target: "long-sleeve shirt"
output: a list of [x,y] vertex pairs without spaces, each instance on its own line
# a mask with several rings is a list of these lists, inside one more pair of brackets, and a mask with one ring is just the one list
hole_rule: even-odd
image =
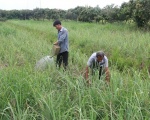
[[66,28],[62,27],[60,31],[58,31],[58,43],[60,47],[60,53],[67,51],[68,51],[69,47],[68,33],[68,30]]

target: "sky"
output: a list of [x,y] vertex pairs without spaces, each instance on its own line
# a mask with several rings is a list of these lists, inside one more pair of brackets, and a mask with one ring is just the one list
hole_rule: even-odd
[[11,10],[15,9],[19,10],[24,9],[29,9],[31,10],[37,8],[47,8],[52,9],[54,8],[66,10],[72,8],[74,8],[78,6],[89,6],[94,7],[98,5],[101,8],[106,7],[104,6],[114,4],[120,6],[123,2],[127,2],[130,0],[0,0],[0,9],[5,10]]

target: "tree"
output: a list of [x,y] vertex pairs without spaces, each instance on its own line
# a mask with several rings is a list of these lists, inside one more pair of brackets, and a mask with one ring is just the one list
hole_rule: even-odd
[[150,19],[150,0],[139,0],[133,1],[133,0],[131,1],[136,3],[135,4],[133,12],[133,16],[134,20],[136,23],[138,27],[145,27],[148,23]]
[[32,18],[33,16],[33,12],[30,10],[21,10],[20,13],[20,19],[23,20],[28,20]]
[[120,21],[124,21],[125,19],[126,23],[131,17],[132,19],[132,13],[131,9],[130,4],[125,2],[125,3],[122,4],[120,8],[119,15],[119,19]]
[[20,11],[18,10],[9,10],[11,11],[7,11],[7,18],[10,19],[19,19],[20,17]]
[[68,19],[73,20],[77,20],[77,18],[78,16],[70,10],[68,10],[65,15],[65,18]]
[[78,18],[79,21],[88,22],[92,22],[97,15],[94,8],[90,7],[87,7],[83,10],[82,10]]
[[45,9],[43,9],[37,8],[33,10],[33,18],[36,20],[40,20],[40,19],[44,20],[46,17],[45,13]]
[[114,22],[119,20],[119,14],[118,16],[119,10],[118,6],[116,6],[113,4],[109,5],[108,5],[102,9],[102,16],[105,20],[106,21],[110,22]]
[[3,10],[0,10],[0,21],[6,21],[7,19],[7,11]]
[[102,16],[98,15],[94,18],[97,24],[98,23],[99,23],[101,19],[103,24],[103,20],[104,18]]
[[45,11],[46,19],[50,20],[51,18],[52,12],[53,11],[49,9],[45,9]]

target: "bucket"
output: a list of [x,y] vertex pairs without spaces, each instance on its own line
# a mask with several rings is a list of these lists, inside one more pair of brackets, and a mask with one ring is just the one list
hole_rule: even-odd
[[58,55],[60,51],[60,46],[58,45],[53,45],[52,52],[53,56]]

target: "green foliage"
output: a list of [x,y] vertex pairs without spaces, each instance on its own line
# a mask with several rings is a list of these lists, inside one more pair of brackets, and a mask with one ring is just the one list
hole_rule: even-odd
[[95,17],[96,24],[97,23],[101,21],[99,20],[103,20],[103,17],[98,15],[98,16]]
[[90,7],[86,7],[83,11],[82,10],[78,18],[79,21],[88,22],[92,22],[92,19],[93,21],[96,16],[97,15],[94,8]]
[[132,18],[132,8],[130,7],[130,3],[129,2],[127,3],[123,3],[120,8],[119,14],[119,18],[122,22],[123,21],[125,20],[126,22],[130,19]]
[[8,19],[6,18],[2,17],[4,18],[0,17],[0,22],[4,22]]
[[[140,119],[150,119],[150,101],[149,88],[150,86],[148,73],[143,72],[144,69],[149,67],[150,64],[148,60],[150,47],[148,43],[150,36],[148,32],[135,31],[125,24],[108,24],[104,25],[92,23],[93,24],[70,21],[66,22],[62,21],[63,25],[68,29],[69,33],[70,48],[69,57],[69,70],[65,72],[61,69],[59,70],[50,65],[49,68],[44,71],[39,72],[34,70],[35,62],[44,56],[50,55],[52,44],[57,38],[57,32],[52,25],[52,21],[37,21],[31,20],[27,21],[11,20],[12,21],[0,22],[0,29],[1,42],[0,47],[0,86],[0,120],[72,120],[91,119],[89,120],[110,119],[118,120],[123,119],[129,120]],[[111,73],[111,80],[110,85],[105,84],[104,79],[98,80],[97,72],[95,76],[90,76],[91,86],[87,86],[83,76],[87,61],[90,55],[94,52],[100,50],[104,50],[109,59],[109,66]],[[139,72],[139,66],[141,62],[145,63],[141,67]]]
[[65,18],[68,19],[73,20],[77,20],[77,16],[78,17],[75,13],[70,10],[71,11],[68,10],[65,15]]
[[133,11],[133,15],[134,19],[137,24],[138,27],[145,27],[148,23],[150,19],[150,1],[148,0],[136,0],[135,3],[135,7],[134,5],[135,9]]
[[102,14],[103,18],[109,22],[113,22],[118,21],[119,17],[118,19],[119,8],[113,4],[112,5],[108,5],[102,9]]
[[84,6],[86,7],[80,6],[78,6],[74,8],[66,10],[55,9],[51,9],[45,8],[47,9],[37,8],[33,10],[9,10],[11,11],[0,10],[0,21],[4,21],[7,19],[14,19],[27,20],[31,19],[38,20],[42,20],[44,21],[46,19],[50,20],[50,19],[54,20],[59,19],[68,20],[66,19],[72,20],[86,22],[94,22],[99,23],[101,20],[103,24],[104,23],[108,22],[111,23],[123,21],[126,21],[127,24],[129,20],[130,21],[129,23],[133,22],[134,21],[137,25],[139,27],[146,27],[150,25],[148,23],[150,19],[150,8],[149,10],[150,5],[150,1],[148,0],[131,0],[128,2],[124,2],[120,7],[113,5],[115,4],[107,5],[102,9],[97,5],[96,7]]

